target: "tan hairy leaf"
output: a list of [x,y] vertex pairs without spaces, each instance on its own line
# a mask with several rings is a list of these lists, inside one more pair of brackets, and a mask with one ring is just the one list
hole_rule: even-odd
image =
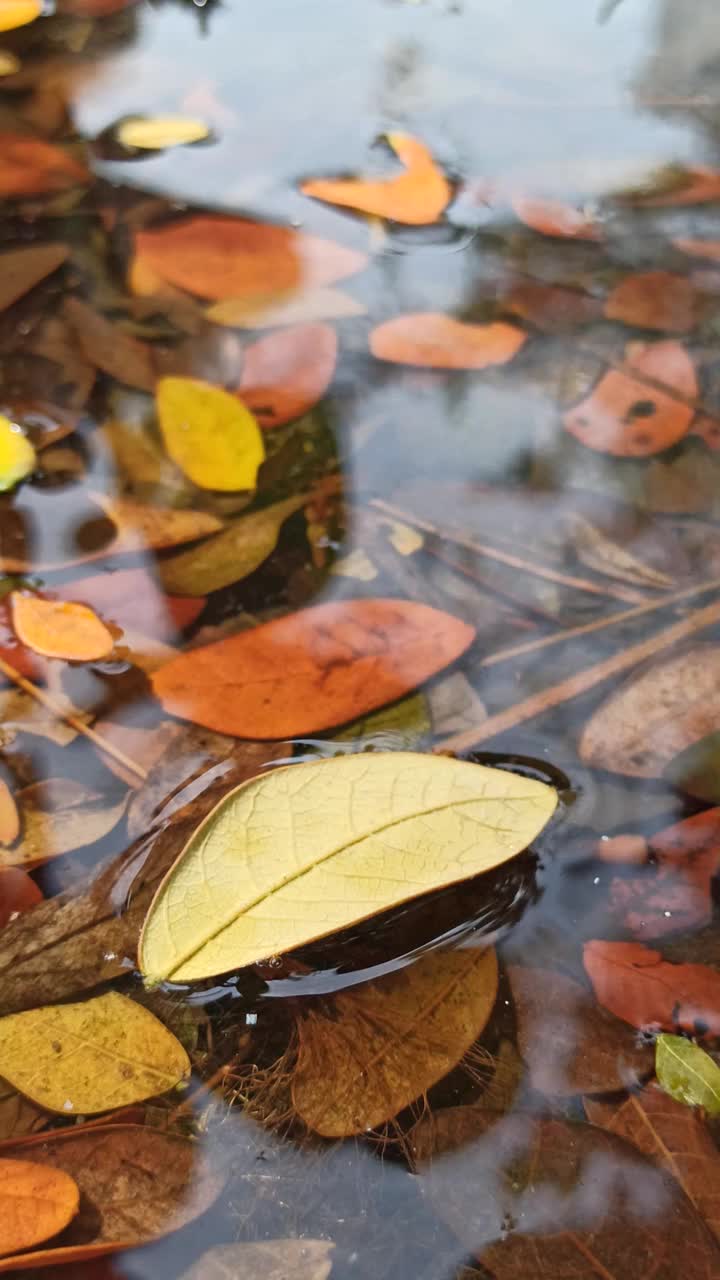
[[37,284],[55,271],[66,261],[70,251],[69,246],[62,243],[48,243],[48,244],[19,248],[0,254],[0,310],[4,310],[29,291]]
[[585,987],[557,971],[512,965],[508,969],[518,1023],[518,1044],[528,1068],[532,1087],[550,1096],[613,1092],[629,1087],[653,1073],[653,1046],[639,1044],[635,1032],[598,1005]]
[[37,1104],[60,1114],[92,1114],[124,1106],[169,1091],[190,1074],[190,1061],[181,1044],[149,1010],[118,993],[110,992],[82,1003],[53,1005],[7,1016],[0,1021],[0,1075]]
[[164,708],[172,714],[238,737],[276,739],[297,736],[347,722],[399,698],[455,660],[473,642],[474,629],[459,619],[420,603],[404,600],[364,599],[314,606],[184,654],[154,674],[153,687]]
[[584,1099],[586,1113],[593,1123],[625,1139],[665,1168],[676,1180],[704,1218],[716,1237],[720,1238],[720,1155],[704,1121],[696,1112],[671,1098],[656,1083],[649,1083],[644,1089],[614,1101],[589,1098]]
[[413,965],[337,995],[328,1013],[305,1001],[298,1022],[298,1060],[292,1074],[292,1103],[305,1125],[325,1137],[345,1137],[372,1129],[391,1119],[455,1067],[483,1031],[495,1004],[498,982],[497,958],[493,949],[471,948],[428,953]]
[[63,1171],[76,1181],[81,1191],[80,1210],[56,1247],[51,1245],[0,1261],[0,1272],[75,1262],[142,1244],[180,1228],[207,1210],[221,1192],[224,1177],[208,1165],[199,1142],[135,1125],[109,1124],[42,1134],[0,1147],[1,1158],[30,1160],[43,1166],[48,1171]]
[[108,801],[108,797],[71,778],[52,778],[41,782],[30,784],[18,793],[23,824],[23,832],[20,841],[11,848],[0,849],[0,867],[36,865],[49,859],[93,843],[108,834],[118,823],[125,809],[126,796]]
[[242,580],[262,564],[276,547],[282,526],[287,519],[307,503],[307,495],[300,495],[280,502],[230,521],[223,531],[200,545],[163,561],[158,567],[162,583],[166,590],[179,596],[202,596]]
[[332,1268],[332,1251],[335,1245],[326,1241],[302,1238],[272,1240],[253,1243],[239,1243],[216,1246],[204,1253],[198,1261],[180,1276],[179,1280],[241,1280],[296,1280],[327,1280]]
[[720,645],[697,644],[681,653],[653,662],[616,691],[593,713],[582,732],[579,746],[581,758],[586,764],[629,776],[650,778],[660,776],[671,760],[688,746],[713,732],[720,722]]
[[[140,947],[141,969],[153,980],[170,977],[179,981],[217,975],[293,949],[435,889],[467,879],[502,864],[526,848],[553,814],[558,797],[552,788],[514,774],[444,757],[402,752],[352,754],[276,770],[230,792],[199,827],[159,889],[145,921]],[[203,884],[202,900],[198,900],[197,884]]]
[[61,1232],[75,1216],[79,1207],[79,1189],[73,1179],[61,1170],[51,1169],[30,1161],[0,1158],[0,1255],[6,1255],[33,1248]]

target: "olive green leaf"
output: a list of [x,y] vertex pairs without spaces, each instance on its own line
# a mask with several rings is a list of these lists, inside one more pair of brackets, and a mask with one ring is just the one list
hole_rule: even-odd
[[656,1044],[656,1072],[658,1080],[664,1090],[675,1099],[690,1106],[702,1106],[709,1114],[720,1115],[720,1068],[709,1055],[697,1045],[682,1037],[668,1034],[660,1034]]

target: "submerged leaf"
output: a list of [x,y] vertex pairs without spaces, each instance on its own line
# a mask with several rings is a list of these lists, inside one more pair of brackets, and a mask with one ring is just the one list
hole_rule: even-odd
[[47,657],[78,661],[93,661],[108,657],[114,648],[114,639],[111,633],[92,610],[85,605],[72,601],[49,600],[36,595],[15,591],[11,596],[13,626],[20,641],[36,653]]
[[321,324],[307,324],[286,329],[260,339],[245,349],[241,383],[235,392],[255,416],[263,429],[280,426],[310,411],[325,393],[333,377],[337,356],[337,335],[331,327]]
[[720,1034],[720,972],[701,964],[674,964],[663,960],[660,953],[638,943],[593,940],[584,945],[584,964],[599,1002],[619,1017],[639,1028],[655,1025],[671,1032],[679,1028],[690,1032]]
[[6,309],[41,281],[58,269],[66,261],[70,251],[69,246],[61,243],[51,243],[20,248],[0,254],[0,310]]
[[451,189],[447,180],[434,162],[430,151],[423,143],[407,134],[396,132],[387,134],[387,141],[407,171],[394,178],[370,180],[308,180],[300,184],[303,194],[329,203],[409,225],[424,225],[437,222],[451,197]]
[[720,808],[715,808],[693,816],[656,833],[646,844],[646,851],[652,855],[652,862],[632,877],[614,877],[609,888],[612,908],[622,915],[622,924],[640,939],[657,938],[679,930],[698,929],[710,922],[713,913],[712,882],[720,867]]
[[[232,791],[198,828],[156,895],[145,922],[140,949],[142,970],[153,980],[168,977],[181,981],[220,974],[308,943],[434,889],[466,879],[504,863],[527,847],[554,813],[558,795],[548,786],[513,774],[438,756],[382,752],[354,754],[278,770]],[[203,883],[201,904],[193,886]]]
[[153,272],[160,279],[203,298],[215,300],[255,297],[259,294],[284,293],[291,289],[327,285],[358,271],[366,265],[367,257],[335,243],[286,228],[220,216],[196,216],[140,232],[136,236],[136,263]]
[[201,121],[187,117],[167,115],[148,117],[135,116],[125,119],[115,131],[118,141],[126,148],[148,150],[159,150],[196,143],[209,137],[209,128]]
[[161,580],[167,591],[182,596],[201,596],[243,580],[264,562],[276,547],[283,523],[308,502],[307,495],[300,495],[243,516],[229,523],[223,531],[200,545],[164,561],[159,566]]
[[698,395],[698,383],[692,360],[680,343],[668,340],[649,344],[629,344],[623,371],[612,370],[603,375],[590,394],[564,416],[563,421],[566,430],[589,448],[620,457],[646,457],[666,450],[683,438],[690,428],[695,410],[687,402]]
[[26,1160],[0,1158],[0,1255],[6,1255],[33,1248],[61,1232],[72,1220],[78,1212],[80,1195],[78,1186],[68,1173]]
[[[125,630],[142,632],[146,635],[168,643],[176,640],[179,632],[194,622],[204,608],[204,599],[191,600],[165,595],[152,574],[147,568],[136,567],[97,574],[54,586],[53,591],[62,598],[78,600],[92,607],[108,621]],[[221,522],[209,515],[203,532],[208,534],[221,528]],[[201,516],[205,521],[205,513],[195,513]]]
[[720,802],[720,730],[709,734],[698,741],[692,742],[666,765],[663,776],[680,790],[694,797],[716,805]]
[[38,886],[27,873],[18,868],[12,867],[0,868],[0,928],[4,927],[10,919],[25,912],[43,900],[43,894]]
[[206,311],[207,318],[213,323],[240,329],[258,329],[276,326],[292,325],[329,319],[336,319],[366,314],[366,307],[348,294],[331,288],[302,289],[281,293],[272,293],[244,298],[230,298],[215,304]]
[[90,180],[86,169],[74,160],[69,153],[45,141],[29,136],[4,132],[0,132],[0,198],[39,195],[63,189]]
[[191,480],[201,488],[222,491],[250,490],[255,487],[258,469],[265,456],[265,450],[255,417],[236,397],[218,387],[195,379],[179,377],[165,377],[159,381],[157,388],[157,405],[160,425],[167,450],[172,459]]
[[7,1016],[0,1021],[0,1075],[35,1103],[60,1114],[92,1114],[116,1108],[167,1092],[189,1075],[190,1063],[184,1048],[156,1017],[141,1005],[114,991],[82,1003],[55,1005]]
[[215,1246],[202,1255],[198,1261],[180,1276],[178,1280],[235,1280],[240,1277],[246,1280],[328,1280],[332,1267],[332,1242],[304,1238],[298,1239],[285,1239],[248,1243],[238,1243]]
[[0,1261],[0,1272],[71,1263],[145,1243],[182,1227],[206,1211],[220,1193],[224,1181],[220,1173],[211,1169],[197,1142],[138,1125],[112,1124],[49,1132],[3,1146],[2,1157],[28,1159],[48,1170],[64,1171],[77,1182],[81,1193],[79,1212],[57,1243]]
[[152,352],[150,347],[134,338],[91,306],[75,297],[65,299],[63,310],[84,357],[88,362],[118,381],[141,390],[152,391],[156,382],[156,376]]
[[692,283],[685,277],[665,271],[655,271],[631,275],[622,280],[611,292],[605,302],[605,314],[608,319],[618,320],[628,325],[668,332],[686,333],[692,330],[696,323],[697,295]]
[[309,1001],[303,1004],[298,1025],[298,1060],[292,1074],[292,1103],[301,1120],[311,1129],[325,1137],[344,1137],[365,1132],[391,1119],[453,1069],[483,1031],[494,1008],[498,985],[497,959],[493,949],[469,948],[427,954],[413,965],[337,995],[329,1011],[314,1009]]
[[370,350],[375,357],[389,362],[435,368],[458,369],[480,369],[506,363],[514,357],[526,340],[526,334],[515,326],[500,322],[485,324],[469,324],[444,314],[427,312],[401,315],[376,327],[371,333]]
[[473,642],[474,630],[460,620],[423,604],[402,600],[366,599],[317,605],[182,655],[153,674],[153,688],[166,711],[220,732],[248,738],[278,739],[301,735],[347,722],[401,697],[456,659]]
[[37,457],[33,447],[20,428],[4,416],[0,414],[0,492],[10,490],[21,480],[33,472],[37,464]]
[[658,1080],[665,1092],[678,1101],[690,1107],[702,1107],[710,1115],[720,1115],[720,1068],[710,1056],[697,1045],[682,1037],[662,1033],[658,1038],[656,1045],[656,1072]]
[[105,549],[104,555],[116,551],[153,549],[158,550],[179,545],[205,537],[222,529],[224,523],[217,517],[204,511],[179,509],[146,505],[125,499],[108,497],[99,493],[92,493],[92,497],[117,527],[117,538]]
[[19,793],[23,823],[23,833],[19,843],[9,849],[0,849],[0,867],[15,866],[32,866],[93,843],[111,832],[122,816],[126,805],[126,796],[109,803],[107,798],[73,779],[51,778],[42,782],[31,784]]
[[517,196],[512,199],[512,208],[519,219],[527,226],[541,234],[557,238],[596,241],[602,239],[602,232],[596,222],[587,214],[581,210],[559,201]]

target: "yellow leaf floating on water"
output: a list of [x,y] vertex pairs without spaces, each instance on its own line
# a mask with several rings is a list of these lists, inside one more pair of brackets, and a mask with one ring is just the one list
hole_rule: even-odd
[[167,377],[160,380],[157,389],[157,406],[161,430],[168,453],[172,459],[195,484],[204,489],[227,491],[249,490],[255,487],[258,469],[266,454],[261,433],[254,415],[233,395],[204,381],[181,377]]
[[127,1105],[167,1092],[189,1075],[190,1063],[185,1050],[172,1033],[148,1010],[119,993],[111,992],[82,1003],[47,1006],[0,1018],[0,1074],[25,1096],[50,1111],[65,1114],[93,1114]]
[[134,117],[121,122],[116,131],[116,137],[123,146],[134,149],[153,150],[161,150],[195,143],[207,139],[210,133],[208,127],[200,120],[174,115],[149,117]]
[[197,829],[158,890],[145,921],[140,947],[140,968],[152,979],[190,980],[214,976],[296,948],[435,889],[470,878],[507,861],[525,849],[550,818],[557,804],[557,792],[544,784],[514,774],[444,757],[402,752],[376,752],[287,767],[265,774],[231,791]]
[[34,470],[37,461],[35,451],[19,427],[0,414],[0,493],[10,489]]
[[12,621],[15,632],[21,642],[35,652],[47,657],[78,661],[93,661],[109,656],[115,646],[112,634],[91,608],[83,604],[71,601],[49,600],[27,593],[13,592],[11,596]]
[[44,8],[40,0],[0,0],[0,31],[8,31],[28,24],[34,21],[43,14]]
[[472,948],[430,953],[411,966],[337,995],[330,1013],[304,1001],[298,1028],[298,1060],[292,1076],[292,1099],[295,1110],[308,1127],[326,1137],[344,1137],[364,1132],[391,1119],[454,1068],[486,1027],[498,993],[498,967],[494,949]]
[[78,1212],[80,1195],[78,1186],[70,1176],[63,1171],[29,1161],[1,1158],[0,1163],[0,1255],[7,1255],[31,1248],[55,1236],[67,1226]]

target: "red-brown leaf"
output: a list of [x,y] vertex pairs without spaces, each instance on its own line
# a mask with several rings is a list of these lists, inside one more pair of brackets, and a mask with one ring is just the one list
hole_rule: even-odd
[[334,329],[324,324],[306,324],[275,332],[251,344],[245,351],[241,383],[237,390],[238,396],[256,417],[260,426],[265,429],[280,426],[308,412],[322,398],[332,379],[337,357],[337,337]]
[[684,333],[690,332],[696,323],[697,295],[690,281],[685,277],[664,271],[654,271],[628,276],[613,289],[605,302],[605,314],[608,319],[620,321],[628,325],[665,332]]
[[86,169],[64,150],[47,142],[27,136],[9,133],[0,133],[0,197],[10,198],[43,194],[89,181],[89,175]]
[[678,1029],[720,1035],[720,972],[703,965],[693,964],[673,964],[664,960],[659,952],[634,942],[612,942],[593,940],[584,945],[584,964],[600,1003],[619,1017],[639,1028],[654,1026],[670,1031]]

